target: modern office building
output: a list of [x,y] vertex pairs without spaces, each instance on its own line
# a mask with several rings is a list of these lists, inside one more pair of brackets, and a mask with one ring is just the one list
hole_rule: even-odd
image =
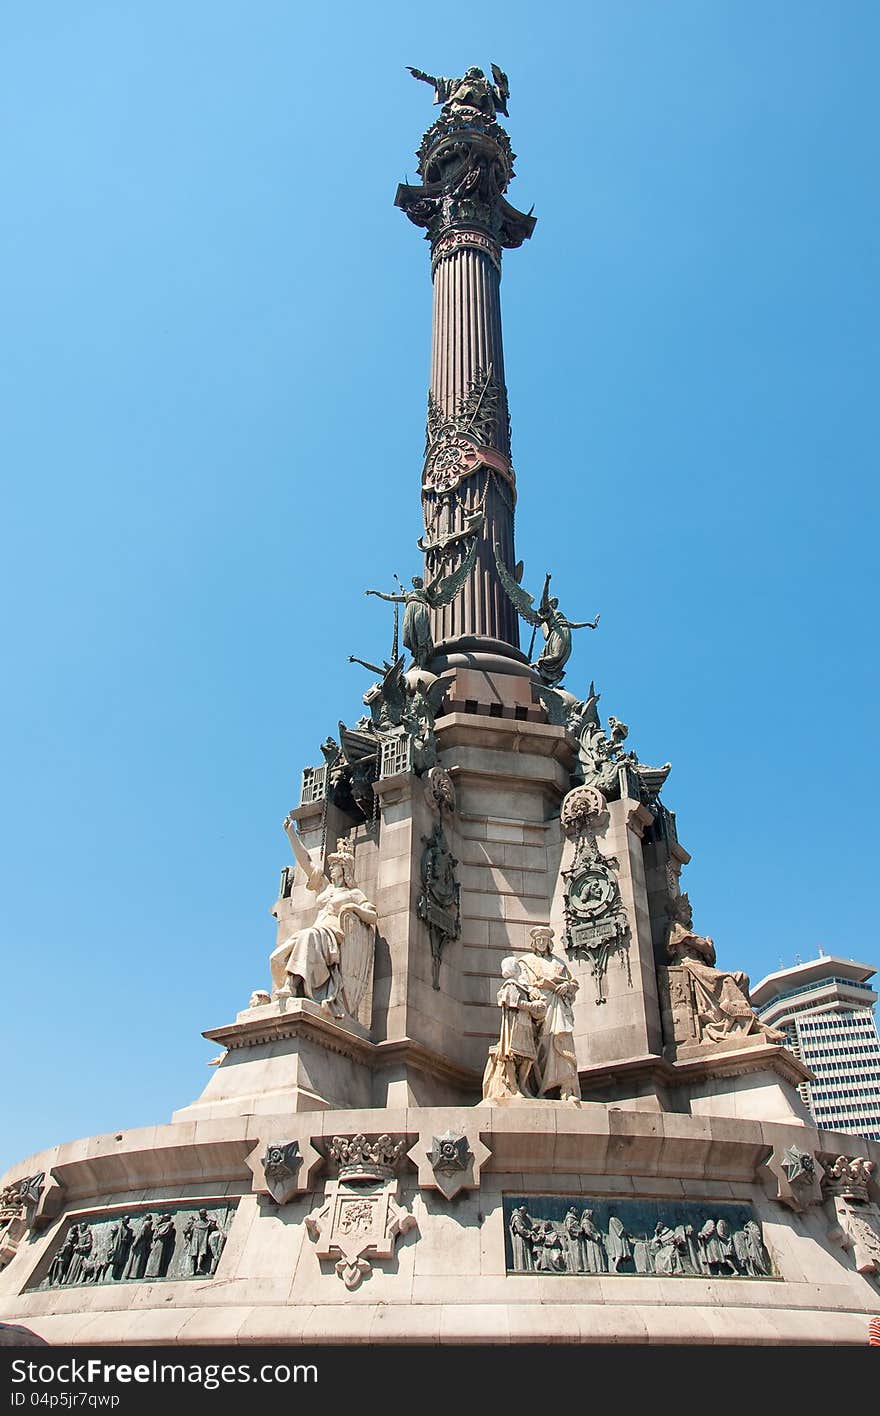
[[791,1049],[813,1072],[815,1081],[802,1083],[800,1090],[818,1126],[880,1140],[880,1042],[873,1009],[879,995],[867,981],[876,973],[874,967],[836,956],[822,956],[766,976],[751,990],[750,999],[762,1021],[787,1033]]

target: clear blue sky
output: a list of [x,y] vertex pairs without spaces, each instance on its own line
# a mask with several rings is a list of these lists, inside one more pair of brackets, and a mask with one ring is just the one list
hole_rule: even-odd
[[685,874],[699,929],[716,937],[721,963],[760,975],[820,946],[880,962],[874,907],[876,396],[878,355],[877,4],[799,0],[614,0],[454,8],[441,26],[434,7],[405,5],[35,1],[6,7],[0,26],[2,568],[6,686],[2,698],[3,1166],[55,1141],[164,1120],[203,1089],[212,1048],[200,1030],[227,1022],[265,980],[275,929],[267,913],[288,851],[280,824],[325,733],[358,715],[365,681],[346,656],[378,657],[388,645],[388,612],[361,590],[414,572],[430,326],[428,247],[391,202],[432,113],[429,91],[408,77],[406,63],[447,74],[496,59],[512,79],[510,130],[519,161],[510,199],[539,217],[533,242],[505,257],[504,320],[519,504],[517,539],[530,587],[549,569],[572,617],[603,616],[599,632],[579,636],[567,686],[578,692],[595,676],[604,710],[626,720],[643,761],[675,763],[666,794],[694,860]]

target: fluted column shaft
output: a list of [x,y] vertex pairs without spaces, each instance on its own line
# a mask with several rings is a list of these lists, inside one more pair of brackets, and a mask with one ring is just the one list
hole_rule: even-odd
[[[504,364],[500,304],[500,272],[484,252],[468,247],[461,247],[438,262],[434,275],[431,383],[432,397],[448,419],[455,416],[461,399],[466,395],[478,372],[487,373],[490,368],[497,383],[504,387]],[[510,449],[505,427],[503,446],[499,440],[499,450],[509,456]]]
[[[494,546],[497,541],[510,568],[514,563],[513,525],[515,497],[512,479],[500,307],[500,251],[489,252],[462,244],[437,261],[434,272],[431,395],[437,418],[457,422],[461,430],[479,434],[479,442],[494,453],[495,468],[483,464],[445,495],[429,491],[425,493],[426,538],[465,529],[468,517],[482,513],[476,563],[462,591],[451,604],[433,611],[433,633],[436,643],[462,636],[483,636],[519,646],[518,618],[500,583],[495,565]],[[442,568],[445,574],[455,569],[471,544],[470,539],[457,542],[446,550]],[[438,553],[426,552],[426,580],[432,579],[441,567]],[[494,405],[498,416],[485,416]]]

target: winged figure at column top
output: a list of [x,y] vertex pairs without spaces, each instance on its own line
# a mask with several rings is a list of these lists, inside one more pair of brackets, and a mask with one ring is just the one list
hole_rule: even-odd
[[499,577],[508,596],[520,616],[533,626],[541,629],[546,644],[534,666],[546,684],[553,686],[561,682],[572,650],[571,631],[582,627],[597,628],[599,615],[592,621],[582,622],[569,621],[559,608],[558,598],[549,596],[550,572],[546,576],[538,610],[534,610],[534,596],[528,594],[511,575],[503,560],[500,546],[495,543],[495,558]]
[[475,109],[493,120],[498,112],[508,117],[509,80],[503,70],[493,63],[491,67],[494,84],[489,82],[481,68],[472,65],[461,78],[436,77],[408,65],[409,72],[417,79],[430,84],[435,88],[435,101],[451,112],[464,107]]
[[421,576],[412,577],[412,590],[405,590],[400,593],[386,593],[371,589],[364,592],[390,602],[403,603],[405,607],[402,635],[403,645],[409,649],[415,663],[419,668],[425,668],[434,651],[434,644],[431,632],[430,611],[451,603],[463,587],[476,561],[478,542],[475,536],[467,553],[456,570],[445,576],[438,576],[426,587]]

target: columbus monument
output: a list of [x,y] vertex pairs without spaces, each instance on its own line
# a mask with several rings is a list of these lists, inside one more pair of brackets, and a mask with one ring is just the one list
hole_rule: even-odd
[[880,1300],[880,1149],[872,1141],[815,1129],[796,1090],[809,1074],[784,1034],[762,1024],[748,1003],[749,980],[698,930],[680,877],[688,860],[665,789],[671,766],[642,763],[622,719],[601,714],[598,686],[568,676],[575,636],[585,659],[603,588],[589,583],[563,612],[545,569],[516,561],[517,478],[512,460],[500,302],[502,258],[531,239],[537,222],[507,200],[516,161],[506,129],[509,80],[495,65],[447,78],[411,70],[440,108],[418,147],[418,184],[398,186],[394,204],[429,239],[433,311],[426,440],[418,487],[424,518],[411,582],[363,586],[375,602],[375,647],[339,645],[364,674],[359,697],[303,766],[301,795],[283,822],[290,849],[274,905],[275,947],[253,943],[254,991],[231,1020],[205,1031],[219,1050],[208,1085],[163,1125],[56,1144],[13,1167],[0,1182],[0,1318],[51,1342],[711,1342],[863,1344]]

